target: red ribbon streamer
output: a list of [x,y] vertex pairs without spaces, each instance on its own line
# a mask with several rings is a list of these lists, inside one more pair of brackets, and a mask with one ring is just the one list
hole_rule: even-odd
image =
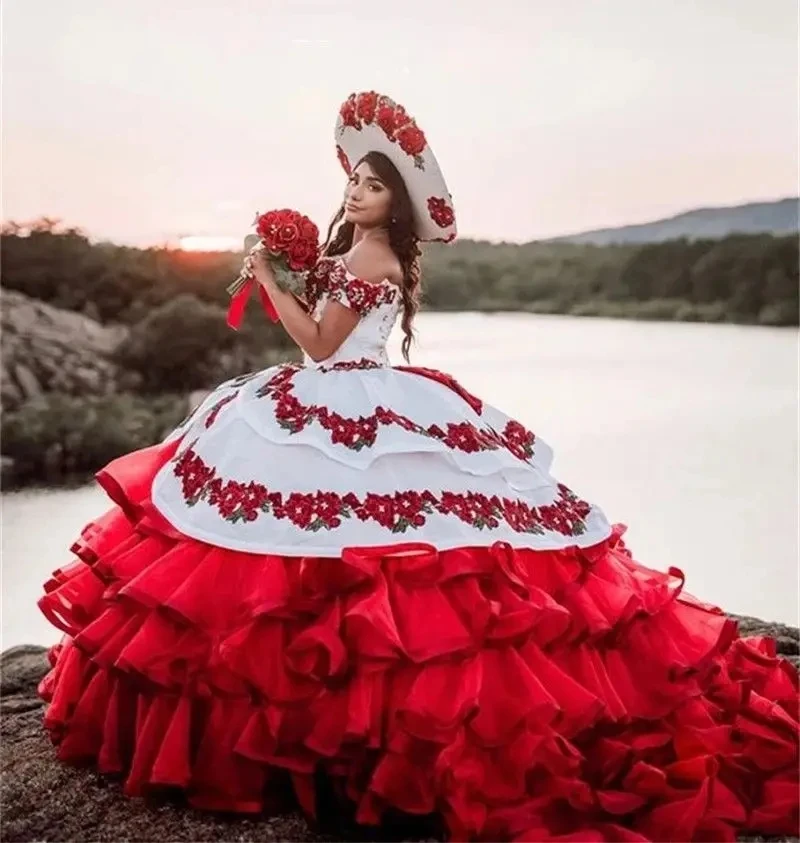
[[[256,284],[255,279],[248,279],[240,289],[232,296],[227,315],[227,323],[233,330],[238,330],[241,325],[248,300],[253,288]],[[279,321],[279,316],[267,292],[262,285],[257,285],[263,310],[273,323]]]

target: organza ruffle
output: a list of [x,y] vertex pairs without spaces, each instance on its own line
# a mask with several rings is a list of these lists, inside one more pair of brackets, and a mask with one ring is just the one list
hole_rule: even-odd
[[149,481],[178,445],[173,441],[111,464],[97,477],[117,505],[85,529],[73,548],[78,560],[53,574],[38,605],[65,636],[50,652],[51,667],[38,689],[49,705],[44,719],[61,759],[123,775],[127,795],[141,795],[153,784],[182,787],[195,808],[248,812],[270,810],[282,782],[289,780],[304,810],[315,813],[314,773],[324,772],[361,823],[377,823],[389,808],[412,814],[441,813],[453,839],[578,840],[732,840],[740,833],[797,833],[797,672],[776,654],[772,639],[739,639],[733,620],[684,594],[681,571],[655,572],[633,561],[618,526],[609,540],[592,548],[555,551],[515,550],[504,544],[442,551],[421,543],[346,550],[340,559],[251,554],[216,547],[178,535],[153,510],[148,499]]

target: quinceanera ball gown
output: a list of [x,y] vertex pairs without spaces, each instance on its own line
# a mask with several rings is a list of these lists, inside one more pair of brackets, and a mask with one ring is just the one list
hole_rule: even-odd
[[350,274],[341,258],[325,257],[309,276],[307,293],[316,318],[330,298],[358,311],[359,325],[329,360],[273,367],[224,382],[163,442],[113,460],[96,477],[115,505],[85,528],[72,549],[78,559],[52,575],[38,606],[65,635],[49,651],[51,668],[38,689],[48,704],[44,721],[61,759],[123,776],[126,795],[142,795],[153,785],[180,787],[194,808],[240,812],[270,810],[278,788],[288,781],[299,804],[313,817],[320,774],[360,823],[377,824],[387,810],[441,816],[452,839],[585,840],[732,840],[740,833],[785,834],[798,832],[798,676],[769,638],[742,639],[726,614],[685,594],[680,569],[658,572],[633,561],[618,526],[551,475],[552,449],[521,424],[478,399],[440,371],[389,365],[385,343],[401,309],[399,290],[388,282],[370,285]]

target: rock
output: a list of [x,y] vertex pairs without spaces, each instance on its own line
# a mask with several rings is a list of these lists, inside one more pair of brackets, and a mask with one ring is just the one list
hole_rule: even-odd
[[121,391],[130,391],[135,392],[141,388],[143,381],[143,377],[141,373],[126,369],[121,371],[118,382],[118,386]]
[[18,406],[24,399],[23,393],[15,383],[8,377],[4,373],[0,390],[0,395],[3,407]]
[[88,366],[84,365],[75,369],[73,375],[76,381],[88,392],[94,394],[101,394],[102,390],[102,377],[99,371]]
[[72,395],[103,395],[117,390],[123,373],[113,357],[119,343],[129,334],[125,326],[105,326],[80,313],[59,309],[15,291],[3,289],[1,305],[0,360],[2,364],[2,393],[3,407],[6,411],[16,409],[20,404],[45,392],[57,391]]
[[4,703],[10,695],[18,694],[29,695],[31,691],[35,692],[35,686],[48,667],[46,655],[46,648],[34,645],[20,645],[4,650],[0,656],[0,698]]
[[797,656],[800,652],[800,629],[776,622],[766,622],[760,619],[749,616],[731,615],[738,623],[740,634],[745,635],[765,635],[775,638],[777,642],[777,652],[785,656]]
[[280,841],[319,841],[331,839],[313,833],[298,813],[268,818],[240,818],[201,812],[182,807],[180,803],[128,798],[122,795],[120,783],[86,768],[65,766],[56,759],[55,750],[42,724],[45,705],[36,694],[36,685],[49,667],[45,648],[25,645],[9,649],[0,655],[0,734],[3,738],[2,767],[3,841],[141,841],[158,840],[181,841]]
[[[154,840],[187,841],[327,841],[338,839],[313,832],[298,812],[271,817],[244,817],[196,811],[182,805],[179,798],[130,799],[122,794],[121,783],[87,768],[67,766],[57,760],[55,750],[42,724],[44,705],[36,693],[37,684],[49,667],[45,647],[21,645],[0,653],[0,736],[2,740],[2,768],[0,776],[0,795],[3,807],[3,841],[145,841]],[[737,618],[750,635],[763,635],[778,628],[782,637],[797,642],[799,630],[782,624],[773,624],[754,618]],[[393,825],[371,833],[360,832],[360,839],[387,840],[437,840],[428,833],[421,835]],[[800,838],[771,838],[741,837],[741,841],[767,840],[800,843]],[[356,830],[348,829],[346,839],[356,839]],[[797,666],[800,656],[790,656],[790,660]]]
[[42,388],[34,374],[27,366],[19,363],[11,367],[15,379],[25,399],[30,399],[42,394]]

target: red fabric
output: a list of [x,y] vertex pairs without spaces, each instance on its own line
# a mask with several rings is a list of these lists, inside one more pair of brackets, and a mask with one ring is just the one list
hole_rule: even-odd
[[274,323],[279,320],[278,314],[267,292],[261,285],[257,285],[254,279],[250,279],[232,296],[227,315],[227,323],[231,328],[238,330],[243,320],[244,312],[254,286],[257,286],[262,307],[269,319]]
[[73,548],[79,560],[53,573],[38,606],[66,636],[48,652],[52,668],[38,686],[48,704],[44,721],[62,760],[125,774],[125,793],[136,797],[154,783],[180,786],[196,808],[250,812],[274,809],[281,781],[289,779],[304,810],[314,813],[313,773],[322,767],[365,824],[378,822],[385,809],[443,814],[453,839],[521,840],[733,840],[742,833],[794,835],[798,827],[798,676],[791,664],[776,657],[774,640],[738,638],[735,625],[718,610],[683,594],[681,572],[656,573],[634,562],[617,529],[609,540],[588,550],[530,551],[501,546],[440,551],[423,544],[347,549],[340,560],[249,554],[221,549],[179,535],[155,514],[147,496],[151,478],[176,450],[175,442],[132,453],[111,463],[97,477],[117,505],[86,528]]

